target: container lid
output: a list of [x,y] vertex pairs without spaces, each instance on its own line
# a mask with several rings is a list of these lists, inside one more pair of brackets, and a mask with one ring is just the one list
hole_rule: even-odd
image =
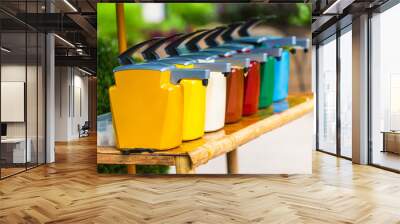
[[283,49],[281,48],[266,48],[260,47],[262,48],[257,48],[251,51],[251,53],[266,53],[269,55],[267,56],[277,57],[281,57],[282,55]]
[[170,58],[165,58],[158,60],[157,60],[153,62],[159,63],[172,64],[172,65],[176,64],[185,65],[190,65],[197,61],[187,58],[176,57],[172,57]]
[[237,53],[237,51],[224,48],[211,48],[209,49],[205,49],[199,52],[200,53],[206,52],[211,53],[218,56],[225,57],[231,57],[233,55]]
[[192,59],[197,61],[198,60],[213,60],[219,57],[220,56],[207,52],[203,52],[205,53],[200,52],[199,53],[187,54],[180,55],[180,57],[185,58]]
[[175,66],[162,63],[150,62],[152,63],[145,63],[125,65],[119,66],[114,69],[113,72],[115,72],[127,70],[151,70],[163,72],[164,71],[169,71],[171,72],[170,81],[172,84],[177,84],[183,79],[192,79],[207,80],[209,77],[210,70],[206,69],[181,69],[175,68]]
[[242,57],[244,58],[222,58],[216,59],[216,62],[228,62],[232,64],[234,66],[239,66],[245,68],[249,68],[250,66],[250,58]]
[[258,44],[263,44],[268,48],[274,48],[286,46],[292,46],[296,45],[296,38],[295,36],[285,37],[265,36],[255,36],[251,37],[242,37],[238,39],[239,41],[247,43]]
[[298,47],[302,49],[307,50],[310,48],[310,40],[307,38],[296,38],[296,42],[295,47]]
[[227,62],[215,62],[211,63],[196,63],[194,64],[194,68],[208,69],[213,72],[218,72],[225,73],[230,72],[231,68],[231,63]]
[[206,69],[172,69],[171,71],[170,82],[173,84],[177,84],[183,79],[191,79],[208,80],[209,78],[210,70]]
[[159,71],[161,72],[173,69],[176,66],[160,63],[139,63],[137,64],[132,64],[119,66],[113,69],[113,72],[115,72],[127,70],[150,70]]
[[264,52],[255,53],[251,52],[251,53],[238,54],[233,56],[232,58],[234,59],[239,58],[249,58],[250,60],[254,60],[259,62],[263,62],[267,61],[268,54]]
[[296,37],[294,36],[290,36],[292,37],[272,37],[263,42],[264,46],[268,48],[272,48],[288,46],[292,46],[296,45]]
[[267,36],[248,36],[244,37],[241,37],[237,39],[234,40],[237,41],[246,43],[257,44],[261,44],[266,41],[269,37]]
[[227,44],[223,44],[216,47],[211,48],[209,49],[221,48],[234,50],[239,51],[246,52],[244,51],[249,51],[253,49],[254,49],[254,45],[245,44],[235,43],[225,43]]

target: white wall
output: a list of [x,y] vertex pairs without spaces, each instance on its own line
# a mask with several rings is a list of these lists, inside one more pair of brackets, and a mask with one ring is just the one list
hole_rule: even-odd
[[[23,65],[13,64],[15,65],[10,64],[6,64],[1,66],[2,71],[1,74],[2,81],[20,81],[25,82],[25,73],[26,75],[25,68],[25,64]],[[32,69],[33,68],[28,66],[28,69]]]
[[56,80],[55,87],[56,85],[55,98],[55,141],[70,141],[79,138],[78,125],[83,125],[88,119],[88,78],[81,72],[78,69],[70,67],[56,67]]
[[55,127],[55,141],[67,141],[68,131],[67,119],[68,115],[68,102],[69,98],[68,93],[69,78],[67,74],[68,74],[68,67],[56,67],[55,70]]
[[[11,64],[7,65],[2,65],[1,68],[1,81],[18,81],[25,82],[25,65]],[[10,122],[12,123],[7,123],[7,137],[25,137],[25,122]],[[1,108],[1,110],[5,110],[7,108]]]
[[[19,138],[27,136],[29,147],[32,152],[32,161],[35,162],[37,158],[39,163],[44,163],[45,138],[45,129],[44,102],[45,98],[44,81],[44,75],[42,72],[42,67],[22,64],[3,64],[1,67],[1,81],[10,82],[24,82],[26,85],[26,107],[24,102],[22,108],[19,108],[21,113],[26,113],[26,120],[19,122],[7,122],[7,137],[12,138]],[[0,110],[13,110],[9,107],[4,107]],[[22,95],[24,94],[24,90],[20,90]],[[7,96],[2,95],[2,98]],[[9,112],[13,111],[6,111]]]
[[24,112],[25,104],[24,106],[25,98],[25,82],[9,82],[1,81],[1,108],[6,108],[3,110],[1,110],[1,122],[24,122],[25,120],[24,116]]
[[[24,65],[12,64],[5,64],[1,66],[1,81],[13,81],[24,82],[26,83],[25,77],[26,73],[26,68],[24,63]],[[7,136],[10,137],[25,137],[25,122],[7,122]],[[34,68],[35,67],[29,66],[27,68],[28,74],[32,74],[31,73]],[[28,97],[31,96],[36,96],[36,91],[33,93],[27,93]],[[8,108],[1,108],[1,110],[5,110]],[[28,116],[28,119],[30,122],[31,118],[30,120]]]

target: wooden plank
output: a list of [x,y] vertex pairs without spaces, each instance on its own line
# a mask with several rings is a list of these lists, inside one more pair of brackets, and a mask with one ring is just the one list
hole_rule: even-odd
[[[223,129],[216,132],[206,134],[200,139],[181,143],[179,147],[173,149],[161,151],[157,151],[150,153],[142,153],[123,155],[114,147],[98,147],[97,152],[107,164],[117,164],[121,162],[120,164],[156,164],[165,163],[165,160],[170,160],[161,157],[189,157],[192,167],[196,167],[205,163],[214,158],[230,152],[236,149],[240,146],[272,130],[280,127],[312,111],[313,109],[313,102],[312,97],[307,93],[302,95],[293,95],[288,97],[289,109],[278,114],[274,114],[271,108],[260,110],[255,114],[251,116],[245,117],[238,123],[226,125]],[[100,155],[116,155],[114,157],[105,157]],[[131,159],[124,159],[125,157],[133,157]],[[141,156],[137,159],[133,158]],[[175,158],[174,165],[176,160]]]
[[159,156],[137,155],[125,155],[107,154],[103,154],[99,153],[101,154],[97,154],[97,163],[100,164],[122,164],[131,165],[135,164],[154,165],[165,165],[174,166],[175,162],[174,157],[170,156]]

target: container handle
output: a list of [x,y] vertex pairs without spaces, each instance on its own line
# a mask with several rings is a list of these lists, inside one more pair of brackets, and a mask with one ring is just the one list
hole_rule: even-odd
[[208,30],[197,35],[192,38],[186,43],[186,47],[189,51],[194,52],[199,51],[201,49],[198,45],[198,44],[200,41],[201,40],[209,34],[213,32],[218,31],[218,29],[217,28],[213,28],[215,29]]
[[132,55],[134,55],[139,49],[160,39],[162,37],[157,37],[150,39],[135,45],[131,47],[124,52],[122,53],[118,56],[118,60],[121,65],[126,65],[133,64],[137,63],[133,60]]
[[171,41],[165,48],[166,53],[170,56],[178,56],[179,54],[178,48],[183,42],[189,38],[190,38],[199,33],[207,31],[208,30],[202,29],[191,33],[185,34],[180,36],[174,40]]
[[228,30],[228,27],[220,26],[222,27],[216,27],[217,31],[213,32],[205,38],[205,43],[210,47],[215,47],[219,45],[217,41],[216,42],[217,37],[221,35],[227,28]]
[[256,26],[262,22],[263,22],[264,19],[260,18],[256,17],[258,18],[253,18],[249,20],[242,24],[238,31],[239,36],[241,37],[245,37],[250,36],[249,32],[249,28],[250,29]]
[[278,58],[282,56],[283,49],[281,48],[258,48],[254,50],[249,53],[262,53],[260,52],[265,53],[267,53],[269,57],[270,56],[277,58]]
[[224,41],[224,42],[228,42],[233,40],[232,34],[237,28],[241,27],[243,23],[241,22],[236,22],[238,23],[233,23],[228,25],[228,27],[225,31],[221,36]]
[[165,43],[177,37],[183,35],[180,33],[166,37],[162,38],[160,38],[150,44],[149,44],[147,48],[141,52],[142,56],[147,60],[156,60],[160,58],[160,57],[156,51]]
[[208,85],[208,81],[210,73],[210,70],[206,69],[172,69],[171,72],[170,81],[171,83],[176,85],[177,84],[182,80],[185,79],[195,79],[202,80],[203,85]]

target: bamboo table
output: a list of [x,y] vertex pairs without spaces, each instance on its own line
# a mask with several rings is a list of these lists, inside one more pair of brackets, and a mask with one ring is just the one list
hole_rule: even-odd
[[289,109],[274,115],[271,108],[259,110],[257,114],[242,118],[242,120],[236,123],[227,125],[219,131],[205,134],[201,139],[185,142],[180,146],[170,150],[147,153],[132,153],[128,155],[123,155],[120,151],[113,147],[97,147],[97,164],[115,164],[138,165],[161,165],[176,166],[176,172],[179,174],[190,174],[195,172],[195,168],[206,163],[212,159],[226,154],[227,160],[228,173],[233,174],[238,173],[237,160],[237,151],[238,147],[254,139],[263,134],[273,130],[301,117],[313,110],[313,104],[312,95],[308,94],[296,94],[288,97]]

